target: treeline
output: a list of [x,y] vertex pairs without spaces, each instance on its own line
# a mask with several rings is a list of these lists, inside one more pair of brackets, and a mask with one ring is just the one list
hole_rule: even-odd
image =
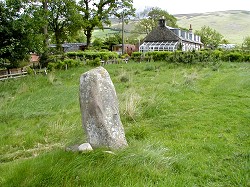
[[23,61],[28,61],[30,52],[34,52],[40,56],[42,66],[44,66],[43,62],[46,61],[50,54],[49,44],[56,44],[56,49],[57,53],[63,53],[63,48],[61,44],[75,42],[86,42],[87,48],[91,47],[90,46],[93,32],[95,28],[103,29],[105,25],[110,25],[111,23],[110,18],[115,17],[119,19],[134,16],[135,11],[132,0],[128,0],[125,2],[122,0],[104,0],[100,1],[90,0],[86,1],[68,0],[55,0],[51,1],[47,0],[40,1],[12,0],[0,0],[0,7],[0,68],[10,68],[19,67]]

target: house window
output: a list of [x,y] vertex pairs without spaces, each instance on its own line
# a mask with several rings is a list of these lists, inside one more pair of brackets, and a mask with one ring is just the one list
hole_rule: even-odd
[[177,50],[177,48],[178,42],[145,42],[139,47],[139,51],[141,52],[156,51],[173,51]]

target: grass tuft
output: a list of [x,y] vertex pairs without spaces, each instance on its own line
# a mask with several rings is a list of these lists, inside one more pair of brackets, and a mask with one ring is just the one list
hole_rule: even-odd
[[125,116],[127,120],[131,120],[135,121],[138,116],[140,116],[140,111],[139,106],[141,98],[140,95],[133,90],[128,90],[122,95],[123,99],[123,102],[120,103],[121,107],[121,111],[124,116]]

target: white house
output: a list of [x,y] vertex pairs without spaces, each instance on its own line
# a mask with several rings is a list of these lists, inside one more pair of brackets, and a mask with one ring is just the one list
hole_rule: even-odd
[[140,45],[139,50],[140,52],[157,51],[173,51],[180,50],[184,51],[199,50],[204,46],[201,42],[201,37],[193,33],[191,25],[189,31],[185,31],[178,28],[173,28],[165,25],[165,19],[161,19],[160,18],[158,27],[154,28],[145,38],[142,44]]

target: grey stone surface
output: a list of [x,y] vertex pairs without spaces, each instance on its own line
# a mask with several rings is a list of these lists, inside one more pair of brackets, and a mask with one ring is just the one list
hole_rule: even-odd
[[78,146],[79,148],[79,144],[75,145],[73,145],[66,147],[66,151],[70,151],[75,152],[79,151]]
[[93,150],[91,145],[88,143],[84,143],[79,146],[78,147],[78,151],[92,151]]
[[82,116],[82,124],[87,136],[89,142],[93,148],[101,147],[105,147],[113,149],[117,149],[122,148],[127,146],[127,142],[125,137],[125,133],[120,118],[119,110],[118,101],[115,89],[112,81],[110,77],[108,72],[102,67],[98,67],[81,75],[80,80],[80,105]]

